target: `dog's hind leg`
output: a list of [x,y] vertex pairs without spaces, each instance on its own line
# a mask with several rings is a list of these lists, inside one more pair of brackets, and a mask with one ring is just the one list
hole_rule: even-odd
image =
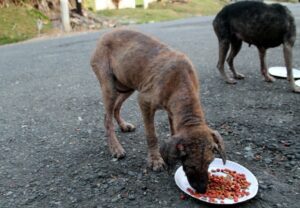
[[119,126],[123,133],[124,132],[131,132],[135,130],[135,126],[130,123],[126,122],[120,115],[120,110],[123,103],[134,91],[128,91],[130,92],[120,93],[118,95],[115,103],[114,110],[114,116]]
[[165,166],[164,160],[162,158],[159,149],[158,140],[155,133],[154,118],[155,113],[155,109],[153,109],[151,105],[151,101],[147,101],[147,99],[152,99],[146,97],[148,96],[140,94],[138,98],[139,102],[139,104],[143,117],[145,128],[146,137],[148,146],[148,165],[155,171],[161,171]]
[[229,55],[227,59],[227,64],[228,62],[229,67],[233,74],[233,77],[236,79],[244,79],[244,75],[239,73],[235,70],[234,64],[234,60],[235,56],[239,53],[240,50],[242,45],[242,41],[236,38],[233,38],[231,41],[231,47]]
[[221,40],[219,40],[219,60],[217,66],[217,67],[219,70],[222,77],[227,83],[231,84],[235,84],[237,82],[233,79],[229,78],[225,72],[224,65],[227,53],[228,53],[229,48],[229,44],[230,44],[229,40],[225,39]]
[[259,52],[259,53],[261,72],[265,79],[265,81],[270,82],[274,82],[275,80],[275,78],[270,75],[269,75],[265,61],[266,51],[266,49],[261,47],[258,48]]
[[287,73],[287,78],[290,83],[291,87],[294,92],[300,92],[300,87],[297,87],[295,84],[292,68],[292,46],[288,43],[285,42],[283,45],[283,51],[284,57]]
[[110,151],[113,157],[120,158],[125,157],[125,151],[115,135],[113,120],[114,108],[118,95],[116,88],[115,80],[113,76],[112,70],[110,69],[108,53],[108,49],[104,46],[98,48],[94,56],[91,61],[91,66],[99,81],[101,87],[102,95],[103,100],[105,109],[105,116],[104,123],[107,135],[107,140]]

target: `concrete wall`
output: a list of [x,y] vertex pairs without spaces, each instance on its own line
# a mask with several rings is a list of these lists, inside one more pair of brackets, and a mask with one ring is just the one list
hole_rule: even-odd
[[[95,9],[98,10],[112,9],[116,9],[115,5],[113,4],[112,0],[95,0]],[[135,0],[121,0],[119,4],[119,9],[128,8],[134,8],[136,7],[136,3]]]

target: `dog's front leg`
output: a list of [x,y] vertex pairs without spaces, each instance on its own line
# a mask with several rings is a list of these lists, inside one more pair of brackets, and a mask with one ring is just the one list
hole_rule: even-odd
[[284,57],[287,73],[287,78],[290,83],[291,87],[294,92],[300,92],[300,88],[295,85],[295,83],[292,68],[292,46],[288,43],[284,43],[283,46],[283,51]]
[[274,82],[275,80],[275,78],[270,75],[269,75],[265,61],[266,51],[266,49],[264,48],[258,48],[260,61],[261,69],[261,73],[264,77],[266,82]]
[[150,102],[148,102],[144,99],[146,96],[139,95],[139,104],[143,117],[145,128],[146,137],[148,146],[148,163],[149,167],[153,169],[155,171],[160,171],[164,169],[165,165],[164,160],[163,160],[159,151],[158,139],[157,139],[155,131],[154,122],[155,109],[151,106]]

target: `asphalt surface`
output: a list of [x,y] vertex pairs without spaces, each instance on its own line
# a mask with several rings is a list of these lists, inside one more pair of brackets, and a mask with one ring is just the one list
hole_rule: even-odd
[[[127,157],[119,161],[112,159],[108,151],[103,125],[103,105],[98,83],[89,65],[89,60],[98,39],[107,29],[99,32],[87,33],[43,40],[37,40],[0,47],[0,208],[33,207],[191,207],[215,207],[188,197],[184,200],[179,199],[182,193],[175,185],[172,174],[166,172],[156,173],[146,169],[146,142],[144,136],[144,129],[135,94],[124,105],[122,111],[123,117],[137,126],[136,132],[123,134],[117,129],[117,134],[127,153]],[[272,84],[264,82],[260,74],[257,48],[244,45],[235,62],[237,70],[246,75],[246,79],[235,85],[227,85],[222,81],[216,68],[217,58],[217,41],[211,26],[212,17],[197,17],[189,19],[135,26],[130,26],[148,34],[153,35],[174,48],[186,53],[191,59],[200,74],[201,100],[209,125],[219,131],[224,136],[228,158],[245,166],[255,174],[260,184],[259,193],[255,198],[247,202],[233,207],[252,208],[284,207],[293,208],[299,207],[300,201],[300,140],[300,95],[291,92],[287,80],[278,79]],[[168,122],[164,112],[158,112],[156,116],[157,133],[161,141],[168,138]],[[267,61],[269,66],[283,66],[282,47],[268,50]],[[294,49],[294,68],[300,68],[300,37],[298,28],[297,39]],[[300,4],[290,6],[296,18],[297,27],[300,28]]]

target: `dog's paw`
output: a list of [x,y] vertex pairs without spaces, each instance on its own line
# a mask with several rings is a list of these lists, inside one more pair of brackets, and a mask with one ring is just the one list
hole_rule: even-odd
[[135,126],[133,124],[125,122],[125,123],[120,126],[121,131],[124,132],[131,132],[135,131]]
[[266,75],[265,77],[265,81],[268,82],[274,82],[276,79],[270,75]]
[[116,145],[115,146],[111,146],[110,149],[110,151],[113,157],[119,159],[121,159],[125,157],[126,155],[126,153],[122,146]]
[[246,77],[242,74],[238,73],[237,72],[234,76],[235,79],[244,79]]
[[158,157],[154,158],[149,158],[148,161],[148,166],[154,171],[158,172],[163,171],[167,167],[164,161],[161,157]]
[[238,82],[236,80],[229,78],[225,80],[227,84],[236,84]]

